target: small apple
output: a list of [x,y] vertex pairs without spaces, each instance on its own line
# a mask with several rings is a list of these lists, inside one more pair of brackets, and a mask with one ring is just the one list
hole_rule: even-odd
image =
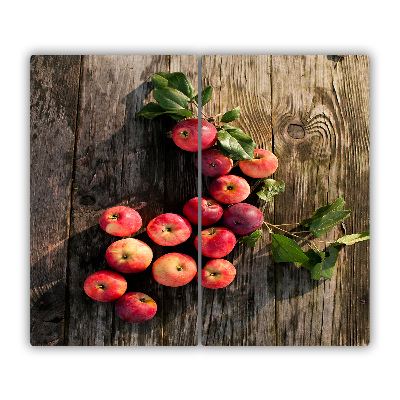
[[215,178],[211,183],[209,188],[211,196],[219,202],[225,204],[231,204],[238,203],[244,200],[249,196],[250,192],[250,187],[248,183],[244,178],[234,175],[222,175],[222,176]]
[[[201,254],[207,257],[212,258],[220,258],[224,257],[232,251],[236,243],[236,238],[233,232],[226,228],[222,227],[211,227],[206,229],[201,232]],[[198,236],[196,236],[194,244],[195,244],[196,250],[198,250]]]
[[258,229],[262,226],[264,219],[263,213],[256,207],[247,203],[239,203],[231,206],[226,209],[224,213],[223,220],[224,225],[231,230],[236,234],[241,235],[246,235]]
[[[216,149],[209,149],[202,152],[201,156],[202,162],[202,173],[206,176],[212,177],[216,177],[227,174],[230,172],[233,166],[233,160],[223,155],[220,150]],[[196,159],[196,167],[197,165],[197,157]]]
[[147,227],[147,232],[150,238],[156,243],[163,246],[174,246],[184,242],[190,237],[192,230],[190,223],[187,219],[177,214],[171,213],[167,213],[160,215],[150,221]]
[[156,313],[157,309],[157,304],[152,298],[145,294],[138,292],[129,292],[124,295],[118,299],[115,305],[115,311],[118,316],[123,320],[130,323],[142,323],[148,321],[154,317]]
[[217,289],[225,287],[229,285],[234,279],[236,275],[236,270],[233,264],[228,261],[224,259],[212,259],[207,262],[202,270],[201,277],[201,286],[212,289]]
[[102,213],[99,219],[99,223],[102,229],[108,233],[112,235],[122,237],[131,235],[136,232],[141,228],[142,224],[142,219],[138,212],[129,207],[121,206],[117,206],[108,209]]
[[[182,149],[187,151],[196,152],[198,151],[198,119],[187,119],[177,123],[172,130],[172,138],[175,144]],[[205,120],[201,120],[201,150],[207,149],[214,145],[217,139],[217,131],[214,125]]]
[[125,278],[121,275],[113,271],[106,270],[102,270],[94,273],[88,276],[84,283],[84,290],[87,295],[91,298],[95,300],[103,302],[107,302],[112,301],[117,299],[123,295],[127,289],[127,283]]
[[137,239],[131,238],[124,238],[113,243],[106,249],[106,260],[111,267],[116,270],[123,273],[136,273],[145,270],[151,263],[153,257],[153,253],[150,247],[145,243]]
[[[222,217],[223,213],[223,208],[218,202],[211,198],[207,197],[201,197],[201,225],[205,226],[214,224]],[[183,213],[190,222],[194,224],[198,225],[198,197],[196,197],[191,199],[184,205],[183,209]]]
[[278,166],[278,158],[271,152],[267,150],[259,149],[254,150],[253,160],[245,160],[239,161],[239,167],[244,174],[251,177],[256,178],[265,178],[273,174],[276,170]]
[[186,285],[188,283],[193,279],[197,272],[197,265],[194,259],[186,254],[178,253],[167,253],[159,258],[153,263],[152,270],[153,277],[158,283],[166,286],[175,287]]

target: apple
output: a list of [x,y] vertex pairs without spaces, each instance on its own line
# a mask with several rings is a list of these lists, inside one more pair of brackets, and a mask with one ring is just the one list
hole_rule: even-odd
[[244,174],[250,177],[257,178],[265,178],[273,174],[276,170],[278,166],[278,158],[271,152],[267,150],[259,149],[254,150],[253,160],[245,160],[239,161],[239,167]]
[[[201,232],[201,255],[211,258],[223,258],[232,251],[236,243],[236,238],[233,232],[227,228],[221,227],[211,227],[206,229]],[[198,250],[198,236],[196,236],[194,244],[195,244],[196,250]]]
[[[218,202],[211,198],[207,197],[201,197],[201,225],[205,226],[214,224],[222,217],[223,213],[223,208]],[[194,224],[198,225],[198,197],[196,197],[191,199],[184,205],[183,209],[183,213],[190,222]]]
[[[182,121],[181,121],[174,126],[172,130],[172,138],[175,144],[182,149],[187,151],[194,152],[198,152],[198,119],[187,119]],[[201,150],[207,149],[213,146],[217,139],[217,131],[214,125],[205,120],[201,120]]]
[[250,192],[250,187],[248,183],[244,178],[234,175],[222,175],[222,176],[215,178],[211,183],[209,188],[211,196],[219,202],[225,204],[231,204],[238,203],[244,200],[249,196]]
[[102,213],[99,219],[99,223],[102,229],[108,233],[112,235],[122,237],[131,235],[136,232],[141,228],[142,224],[142,218],[138,212],[129,207],[121,206],[117,206],[108,209]]
[[217,289],[225,287],[229,285],[234,279],[236,275],[236,269],[232,263],[224,259],[212,259],[207,262],[201,272],[201,286],[212,289]]
[[[233,166],[233,160],[223,155],[220,150],[216,149],[209,149],[204,151],[203,151],[201,155],[202,163],[201,169],[203,175],[211,177],[216,177],[227,174],[230,172]],[[196,167],[197,165],[197,157],[196,159]]]
[[158,283],[166,286],[177,287],[185,285],[193,279],[197,272],[197,265],[194,259],[186,254],[178,253],[167,253],[159,258],[153,263],[152,270],[153,277]]
[[98,271],[90,275],[85,279],[84,284],[84,290],[87,295],[91,298],[95,300],[103,302],[107,302],[115,300],[119,298],[126,292],[127,288],[127,282],[125,278],[121,275],[116,272],[108,270],[101,270],[103,271]]
[[231,230],[236,234],[241,235],[246,235],[258,229],[262,226],[264,219],[263,213],[256,207],[247,203],[239,203],[231,206],[226,209],[224,213],[223,220],[224,225]]
[[153,253],[150,247],[145,243],[137,239],[131,238],[124,238],[113,243],[106,249],[106,260],[111,267],[116,270],[123,273],[136,273],[145,270],[151,263],[153,257]]
[[171,213],[165,213],[151,220],[147,226],[147,232],[150,238],[156,243],[163,246],[174,246],[183,243],[190,237],[192,230],[190,223],[187,219],[177,214]]
[[118,316],[123,320],[130,323],[142,323],[148,321],[154,317],[156,313],[157,309],[157,305],[155,301],[149,296],[145,294],[138,292],[130,292],[125,294],[120,298],[117,301],[115,305],[115,311]]

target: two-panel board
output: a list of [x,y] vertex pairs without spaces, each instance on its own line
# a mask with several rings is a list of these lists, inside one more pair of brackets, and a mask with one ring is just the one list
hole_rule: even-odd
[[[197,55],[120,56],[32,56],[30,65],[31,159],[31,344],[37,346],[210,346],[331,346],[367,345],[369,341],[369,228],[369,59],[365,56],[308,56],[230,55],[201,57],[201,72]],[[198,88],[199,78],[203,92],[201,115],[215,130],[215,136],[200,155],[212,148],[231,161],[233,167],[218,176],[208,176],[198,171],[197,151],[179,148],[172,136],[176,124],[198,118]],[[178,286],[171,286],[160,275],[170,275],[166,254],[183,254],[195,262],[199,272],[211,260],[225,260],[234,266],[235,273],[229,284],[217,289],[200,286],[194,272]],[[164,222],[161,231],[169,236],[174,229],[183,239],[173,246],[158,242],[148,224],[160,215],[171,214],[191,219],[184,205],[195,197],[207,197],[220,204],[221,216],[217,221],[200,227],[191,220],[186,228],[176,227],[173,220]],[[111,245],[126,238],[139,239],[152,254],[151,261],[138,272],[117,271],[106,256]],[[99,226],[99,218],[106,210],[119,206],[128,207],[140,215],[142,225],[131,234],[112,235]],[[100,271],[111,271],[120,275],[127,285],[108,302],[89,297],[83,286],[88,277]],[[132,291],[148,295],[158,306],[153,317],[143,322],[130,322],[123,319],[116,305]],[[262,156],[257,150],[266,150],[276,156],[279,166],[267,176],[250,176],[242,165],[246,159],[258,163]],[[262,213],[262,223],[242,232],[237,228],[246,214],[245,203]],[[132,314],[150,315],[151,311],[139,308],[154,305],[141,297],[138,305],[124,304]],[[224,188],[234,195],[227,200],[220,197],[222,189],[213,181],[234,175]],[[199,256],[195,244],[196,235],[207,229],[201,245],[203,256]],[[230,231],[232,236],[213,239],[219,227]],[[182,259],[175,262],[175,274],[189,268]],[[235,187],[244,181],[250,189],[245,194]],[[97,292],[105,291],[106,282],[95,283]],[[237,203],[240,215],[228,220]],[[216,270],[206,279],[215,280],[220,272]],[[211,237],[211,253],[205,250]]]

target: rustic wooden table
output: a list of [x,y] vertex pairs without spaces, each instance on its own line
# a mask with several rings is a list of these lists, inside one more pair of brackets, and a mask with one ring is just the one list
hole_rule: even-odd
[[[143,228],[134,236],[151,245],[156,258],[169,251],[154,244],[145,233],[146,224],[157,215],[166,212],[182,213],[182,207],[189,198],[197,196],[197,172],[193,154],[179,150],[165,134],[174,124],[166,119],[145,120],[134,115],[149,100],[152,87],[148,80],[153,73],[163,71],[182,71],[196,85],[198,77],[198,58],[194,56],[32,56],[31,62],[31,345],[172,345],[185,346],[198,344],[198,294],[196,281],[179,288],[164,287],[153,281],[150,269],[128,277],[128,290],[144,291],[157,301],[159,310],[153,320],[144,324],[127,324],[114,315],[114,304],[95,302],[86,296],[82,288],[84,280],[90,273],[107,268],[104,251],[115,239],[100,229],[97,219],[104,210],[115,205],[128,205],[139,209],[143,219]],[[328,241],[339,234],[360,232],[369,229],[369,59],[365,56],[348,56],[340,59],[328,56],[202,56],[202,82],[214,86],[213,100],[203,108],[206,114],[216,114],[240,106],[242,115],[235,124],[251,136],[259,146],[271,150],[279,157],[280,166],[274,177],[285,180],[286,190],[265,208],[265,219],[272,223],[295,223],[311,215],[314,210],[342,195],[352,215],[328,235]],[[363,242],[343,250],[332,279],[318,282],[311,281],[308,270],[299,269],[293,264],[275,264],[270,255],[270,239],[267,230],[254,250],[238,245],[228,258],[237,266],[237,278],[228,288],[217,290],[203,289],[201,295],[201,341],[203,345],[365,345],[369,343],[369,242]],[[173,249],[198,257],[190,241]],[[209,180],[203,178],[203,194],[207,194]]]

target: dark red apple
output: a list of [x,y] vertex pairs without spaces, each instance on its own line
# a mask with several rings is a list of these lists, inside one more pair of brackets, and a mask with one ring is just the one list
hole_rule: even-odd
[[224,225],[235,233],[239,235],[246,235],[258,229],[262,226],[264,219],[263,213],[256,207],[247,203],[239,203],[231,206],[226,209],[224,213],[223,220]]
[[137,292],[132,292],[124,294],[120,299],[118,299],[115,305],[115,311],[118,316],[123,320],[130,323],[142,323],[148,321],[154,317],[156,313],[157,309],[157,305],[155,301],[149,296],[143,293]]
[[[220,150],[216,149],[209,149],[202,152],[201,156],[202,162],[202,174],[211,177],[216,177],[227,174],[230,172],[233,166],[233,160],[223,155]],[[197,157],[196,159],[196,167],[197,165]]]

